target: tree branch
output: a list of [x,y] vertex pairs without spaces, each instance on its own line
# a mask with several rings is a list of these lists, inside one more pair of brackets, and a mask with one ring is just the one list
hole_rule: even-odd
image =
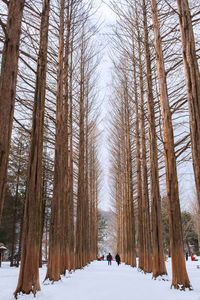
[[9,1],[7,0],[2,0],[2,2],[4,2],[8,7],[9,5]]
[[1,19],[0,17],[0,24],[4,33],[6,38],[7,38],[7,34],[6,25]]

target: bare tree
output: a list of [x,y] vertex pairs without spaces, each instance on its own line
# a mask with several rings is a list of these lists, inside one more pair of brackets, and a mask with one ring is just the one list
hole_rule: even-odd
[[18,293],[22,292],[28,295],[31,291],[35,295],[38,290],[40,290],[39,277],[39,262],[40,246],[41,224],[41,206],[42,204],[41,199],[42,165],[43,139],[44,111],[46,85],[47,54],[48,38],[49,14],[50,6],[50,0],[43,0],[43,8],[41,17],[40,38],[40,48],[38,58],[36,81],[33,116],[32,120],[31,143],[29,162],[29,166],[27,182],[27,186],[25,206],[24,224],[23,229],[22,252],[20,271],[17,287],[14,294],[17,298]]
[[142,199],[143,221],[143,231],[144,253],[144,272],[152,272],[152,262],[151,243],[150,222],[149,199],[148,183],[147,166],[147,151],[146,147],[145,114],[144,91],[144,83],[143,76],[144,72],[143,68],[142,59],[141,38],[138,23],[137,8],[136,11],[136,22],[138,45],[138,58],[139,78],[140,100],[140,134],[141,156],[141,166],[142,174],[141,172],[142,184]]
[[181,35],[182,45],[182,52],[184,64],[186,85],[187,87],[187,96],[189,108],[190,125],[192,148],[193,167],[194,171],[197,195],[199,206],[199,214],[200,212],[200,104],[200,77],[195,45],[194,35],[193,30],[192,22],[188,0],[182,0],[184,1],[177,0],[177,3],[179,15],[179,19]]
[[5,39],[2,58],[1,65],[0,88],[0,223],[3,209],[6,185],[6,180],[10,143],[12,130],[14,109],[15,103],[16,90],[17,74],[18,67],[19,47],[20,41],[21,25],[23,13],[24,4],[25,0],[10,0],[8,3],[8,12],[7,25],[4,24],[0,18],[0,24],[2,27],[5,35]]
[[172,285],[177,289],[182,288],[180,289],[190,288],[190,282],[187,273],[185,263],[183,248],[183,242],[182,229],[180,208],[178,186],[175,152],[174,151],[174,141],[171,114],[169,106],[167,87],[165,70],[163,56],[161,39],[159,26],[157,6],[156,0],[151,0],[152,14],[154,32],[154,36],[156,56],[158,78],[160,95],[160,101],[162,116],[163,139],[164,145],[165,162],[166,176],[166,182],[168,205],[170,233],[170,241],[172,261]]
[[152,78],[151,59],[149,45],[148,29],[147,24],[147,19],[146,2],[147,1],[143,0],[143,17],[144,39],[145,54],[146,68],[146,78],[147,94],[148,114],[149,118],[148,122],[149,130],[150,165],[150,173],[151,195],[151,207],[152,225],[153,253],[153,277],[155,278],[161,275],[167,274],[164,258],[163,247],[162,233],[161,218],[161,204],[159,182],[158,162],[157,139],[156,132],[155,111],[155,107],[153,95]]
[[56,138],[55,142],[54,179],[54,187],[51,211],[50,235],[49,238],[49,254],[48,259],[47,272],[45,280],[48,279],[54,282],[60,280],[61,265],[62,265],[63,267],[64,263],[61,264],[61,241],[62,237],[61,232],[61,204],[64,200],[64,195],[63,168],[63,164],[65,164],[63,152],[63,141],[66,137],[63,136],[63,126],[66,126],[63,119],[64,117],[64,108],[63,85],[63,78],[64,48],[64,12],[66,1],[62,0],[60,4],[60,20],[59,41],[58,60],[57,83],[56,111]]

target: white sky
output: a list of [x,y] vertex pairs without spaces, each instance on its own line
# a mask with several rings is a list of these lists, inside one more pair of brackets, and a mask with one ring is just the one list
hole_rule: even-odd
[[100,101],[102,102],[101,109],[101,117],[102,121],[99,125],[99,127],[102,132],[99,152],[100,154],[100,160],[103,174],[102,175],[102,188],[99,199],[100,201],[99,206],[101,209],[108,210],[110,209],[109,172],[109,160],[108,137],[108,129],[107,131],[109,114],[110,114],[109,100],[111,88],[111,80],[112,66],[111,61],[108,54],[108,40],[107,35],[110,31],[110,25],[115,22],[115,15],[106,3],[109,3],[109,0],[105,0],[104,2],[100,0],[95,0],[96,4],[99,9],[97,14],[101,19],[101,23],[102,23],[98,37],[102,45],[102,59],[99,67],[100,75],[98,84],[100,92]]

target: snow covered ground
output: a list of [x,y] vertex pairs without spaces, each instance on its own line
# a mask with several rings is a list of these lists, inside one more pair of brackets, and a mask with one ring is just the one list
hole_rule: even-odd
[[[18,299],[31,300],[29,299],[46,300],[134,300],[200,300],[200,269],[198,269],[196,265],[200,265],[200,260],[196,262],[192,262],[189,257],[187,264],[187,268],[190,280],[194,289],[193,291],[178,291],[170,288],[171,282],[171,269],[170,260],[166,263],[169,275],[169,281],[155,280],[151,280],[151,274],[144,274],[136,269],[122,264],[118,267],[115,262],[112,262],[112,266],[108,266],[106,261],[93,261],[90,265],[67,276],[57,283],[46,285],[42,283],[46,273],[46,268],[44,267],[40,270],[41,292],[38,292],[36,298],[31,295],[20,295]],[[17,283],[19,269],[15,268],[10,268],[8,263],[3,263],[0,269],[0,300],[13,300],[13,293],[16,287]]]

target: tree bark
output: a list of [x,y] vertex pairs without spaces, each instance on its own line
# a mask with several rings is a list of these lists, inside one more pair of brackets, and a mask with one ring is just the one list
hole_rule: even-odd
[[35,295],[38,290],[40,290],[39,277],[39,258],[40,246],[41,224],[41,214],[42,204],[41,199],[42,165],[43,139],[44,109],[45,100],[46,82],[47,56],[48,35],[50,0],[43,0],[43,7],[41,19],[40,40],[40,45],[37,68],[36,82],[33,114],[31,138],[31,144],[29,160],[29,165],[27,181],[27,188],[25,206],[24,225],[23,230],[22,253],[20,272],[17,287],[14,294],[17,298],[17,294],[21,292],[27,294],[31,292]]
[[[85,116],[84,107],[84,42],[82,39],[81,46],[81,52],[80,75],[80,87],[79,110],[79,145],[78,168],[78,184],[77,207],[77,211],[76,234],[76,268],[82,268],[83,266],[83,240],[84,236],[83,231],[83,225],[84,221],[83,219],[83,215],[85,200],[85,186],[84,184],[85,166],[84,162],[85,158],[85,143],[84,120],[84,114]],[[83,31],[84,33],[84,28]],[[83,40],[83,35],[82,38]]]
[[195,181],[197,196],[199,207],[199,215],[200,213],[200,76],[197,58],[195,47],[195,43],[193,29],[188,0],[177,0],[177,3],[179,15],[179,19],[181,35],[182,47],[182,52],[184,65],[186,85],[187,89],[187,96],[189,109],[190,125],[191,137],[192,151],[193,165]]
[[[129,241],[128,254],[128,263],[133,267],[137,266],[136,265],[136,259],[135,238],[135,217],[134,213],[133,196],[133,188],[132,167],[132,162],[131,143],[131,139],[130,120],[130,116],[129,101],[128,88],[126,85],[125,96],[125,101],[126,119],[127,125],[126,123],[127,149],[127,173],[128,179],[127,177],[128,198],[128,204],[127,202],[128,207],[129,229],[129,233],[128,237]],[[125,79],[126,84],[127,86],[127,79]]]
[[90,250],[89,241],[89,229],[90,231],[89,224],[89,198],[88,183],[89,185],[88,172],[89,165],[88,156],[88,148],[89,140],[88,142],[89,136],[89,122],[88,118],[89,114],[89,90],[88,92],[89,84],[89,79],[88,82],[86,84],[86,106],[85,111],[86,109],[85,116],[85,177],[84,181],[85,187],[85,196],[84,215],[84,225],[83,223],[84,231],[84,265],[88,263],[89,261],[89,254]]
[[168,205],[169,222],[170,234],[170,243],[172,262],[172,286],[177,289],[181,289],[190,288],[190,283],[186,269],[185,262],[183,244],[182,228],[180,208],[177,176],[175,152],[174,149],[174,141],[173,132],[172,121],[168,98],[167,89],[166,76],[162,49],[162,45],[159,25],[158,18],[157,5],[156,0],[151,0],[152,13],[154,34],[154,41],[156,54],[156,58],[158,78],[159,85],[160,99],[162,118],[163,137],[164,147],[165,162],[166,176],[166,182]]
[[7,21],[5,41],[2,56],[1,66],[0,87],[0,224],[1,222],[2,214],[4,202],[6,185],[7,170],[9,153],[12,128],[14,111],[16,91],[17,73],[18,67],[19,47],[20,41],[21,25],[23,13],[24,4],[25,0],[10,0],[9,3],[8,17]]
[[157,142],[155,116],[154,102],[153,95],[152,82],[151,61],[149,44],[147,21],[146,2],[147,1],[143,0],[143,15],[144,37],[145,54],[146,66],[146,80],[147,96],[147,100],[149,120],[149,131],[150,169],[151,198],[151,205],[152,227],[152,233],[153,243],[153,278],[162,275],[167,274],[164,257],[163,246],[162,232],[161,219],[161,204],[160,195],[159,180],[158,165]]
[[55,145],[54,176],[54,183],[53,196],[51,210],[51,218],[49,238],[49,254],[47,268],[47,272],[45,280],[49,279],[52,282],[60,280],[61,267],[66,263],[63,261],[61,262],[61,254],[62,232],[61,226],[64,226],[61,223],[61,213],[63,213],[63,206],[61,210],[62,203],[65,197],[64,192],[64,177],[63,162],[63,158],[64,154],[63,147],[63,126],[67,126],[64,123],[64,105],[63,84],[63,80],[64,76],[63,71],[63,65],[64,61],[63,57],[64,49],[64,16],[65,0],[62,0],[60,6],[60,19],[59,42],[58,60],[57,81],[56,110],[56,138]]
[[121,176],[122,184],[122,216],[123,228],[122,226],[123,234],[123,261],[127,264],[128,264],[128,260],[127,253],[129,244],[128,237],[128,225],[129,221],[128,216],[128,201],[127,196],[128,198],[127,179],[127,170],[126,149],[126,138],[125,111],[124,99],[122,97],[120,106],[121,112],[120,118],[121,124],[121,130],[122,158],[122,178]]
[[141,167],[142,173],[141,172],[142,183],[142,197],[143,219],[143,228],[144,250],[144,272],[152,272],[152,258],[151,239],[150,224],[149,201],[148,182],[147,173],[146,144],[145,121],[144,98],[144,88],[143,75],[144,75],[141,57],[142,53],[141,52],[141,39],[138,25],[137,21],[138,41],[138,57],[139,67],[140,89],[140,123],[141,157]]
[[69,220],[69,229],[68,227],[69,233],[69,249],[70,253],[69,266],[69,271],[73,270],[75,269],[74,252],[74,198],[73,194],[74,192],[73,187],[74,183],[73,176],[73,98],[72,94],[73,90],[73,68],[72,64],[73,52],[73,31],[72,33],[72,38],[70,52],[70,57],[69,78],[69,135],[68,133],[69,141]]
[[42,169],[43,167],[42,186],[42,205],[41,222],[41,234],[40,251],[39,265],[40,269],[42,266],[43,248],[43,238],[44,232],[45,220],[45,216],[47,193],[47,177],[46,179],[47,174],[46,169],[47,169],[46,164],[47,157],[46,156],[46,147],[44,147],[43,164]]
[[134,90],[134,96],[135,110],[136,118],[135,122],[136,130],[135,128],[136,150],[136,162],[137,182],[137,194],[138,214],[138,231],[139,239],[138,237],[139,243],[139,251],[138,255],[139,257],[138,268],[142,270],[144,269],[144,254],[143,233],[143,220],[142,201],[142,197],[141,172],[140,151],[140,144],[139,123],[139,111],[138,102],[137,81],[136,69],[135,60],[135,54],[133,50],[133,70]]

